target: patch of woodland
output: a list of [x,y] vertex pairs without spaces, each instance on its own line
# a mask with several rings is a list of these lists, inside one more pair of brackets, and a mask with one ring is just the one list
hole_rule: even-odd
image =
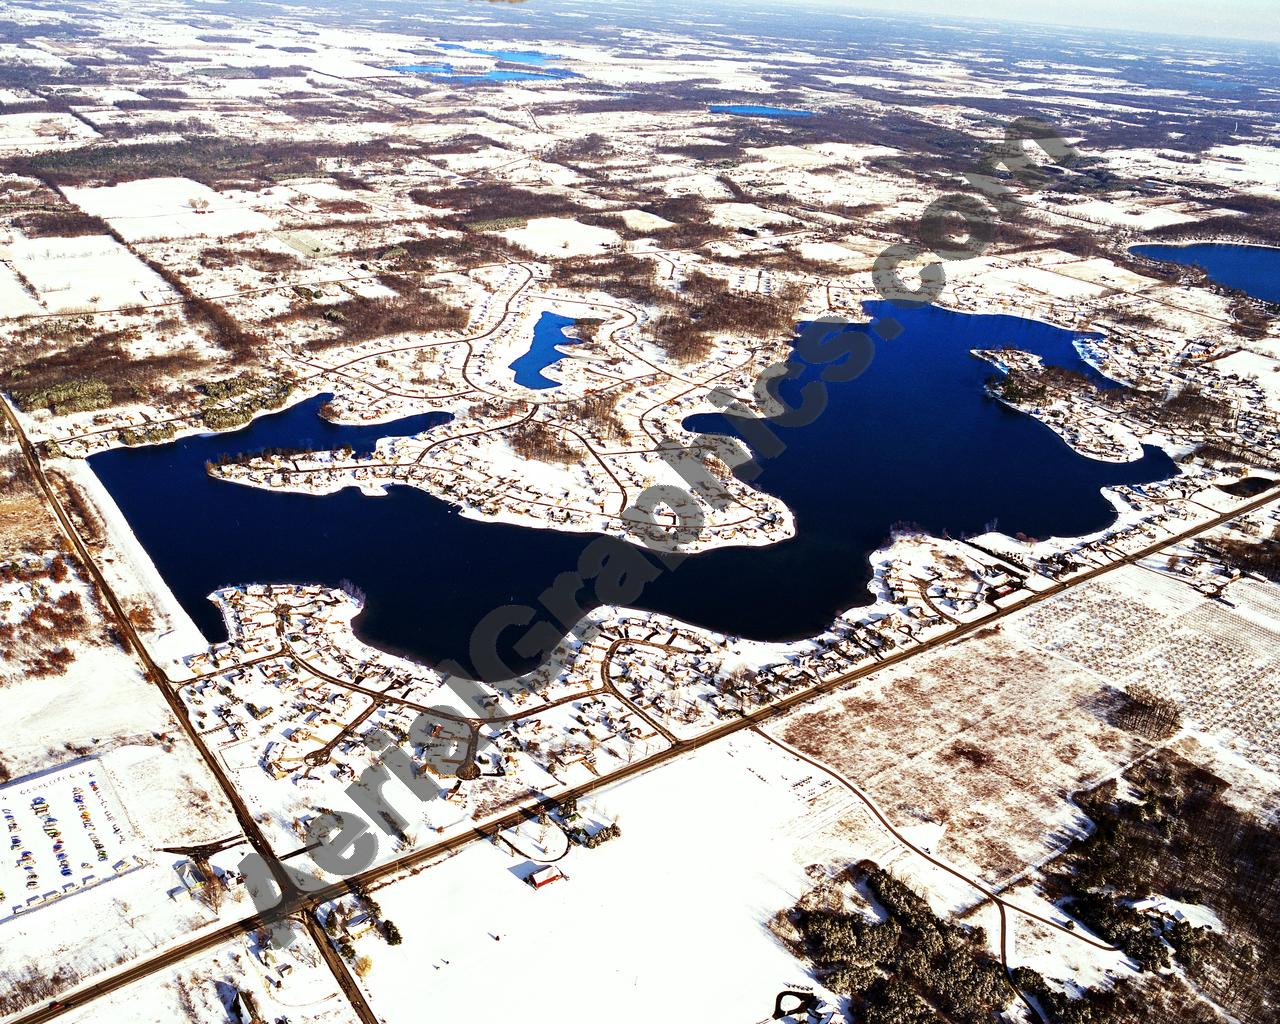
[[137,179],[159,177],[184,177],[215,188],[233,183],[238,186],[263,187],[283,177],[323,175],[323,161],[341,156],[369,163],[383,161],[397,165],[417,152],[386,138],[355,144],[282,139],[257,140],[195,133],[179,141],[147,142],[131,146],[89,145],[75,149],[10,157],[0,164],[8,172],[34,177],[62,186],[112,185]]
[[1275,583],[1280,583],[1280,532],[1273,528],[1270,535],[1249,539],[1230,536],[1211,536],[1200,540],[1197,545],[1207,554],[1247,573],[1255,573]]
[[555,286],[600,292],[658,309],[648,328],[649,339],[679,364],[704,359],[710,352],[716,335],[729,334],[751,338],[772,338],[792,333],[805,295],[802,287],[790,285],[775,289],[771,295],[734,291],[726,281],[693,269],[681,282],[680,291],[674,291],[658,281],[658,266],[653,262],[625,252],[602,257],[562,260],[553,265],[551,279]]
[[221,245],[211,245],[202,250],[196,260],[203,267],[210,270],[220,270],[240,266],[246,266],[260,273],[269,274],[279,274],[300,269],[304,266],[299,258],[291,253],[250,246],[233,248]]
[[583,452],[580,447],[565,440],[562,433],[543,421],[531,419],[514,424],[503,432],[512,450],[526,460],[558,464],[576,464],[582,461]]
[[1045,365],[1028,369],[1014,368],[1003,376],[990,379],[988,385],[992,392],[1014,403],[1041,402],[1055,394],[1076,394],[1095,404],[1136,420],[1154,430],[1195,433],[1206,435],[1229,429],[1236,421],[1238,410],[1230,397],[1214,393],[1197,384],[1188,383],[1173,395],[1127,387],[1100,388],[1082,372],[1055,366]]
[[1226,196],[1212,200],[1215,205],[1240,212],[1217,214],[1189,223],[1162,226],[1144,232],[1144,240],[1155,242],[1215,241],[1232,240],[1274,245],[1280,244],[1280,205],[1274,200],[1260,198],[1257,203],[1240,201],[1244,197],[1230,198]]
[[28,238],[42,238],[47,237],[63,238],[110,234],[110,228],[103,220],[70,206],[21,213],[14,221],[15,226]]
[[16,621],[0,620],[0,660],[9,665],[21,666],[24,674],[31,679],[62,675],[75,660],[75,655],[67,645],[72,642],[85,639],[89,624],[85,606],[80,594],[73,590],[64,590],[54,597],[53,588],[67,583],[73,576],[67,555],[59,553],[47,562],[40,557],[0,562],[0,584],[20,584],[27,594]]
[[572,216],[593,211],[571,196],[549,190],[524,188],[501,182],[485,182],[470,185],[438,189],[412,189],[408,196],[418,204],[435,210],[450,211],[441,218],[446,226],[458,229],[479,225],[525,221],[536,218]]
[[1032,968],[1019,967],[1008,973],[991,949],[985,930],[941,918],[918,893],[872,862],[864,861],[820,884],[775,918],[770,928],[795,955],[809,961],[822,984],[849,999],[847,1020],[856,1024],[983,1024],[1007,1018],[1010,1007],[1017,999],[1035,1003],[1032,1017],[1048,1024],[1148,1024],[1152,1021],[1179,1021],[1183,1024],[1212,1024],[1220,1019],[1179,975],[1149,973],[1116,979],[1106,987],[1089,988],[1047,979]]
[[586,433],[598,438],[618,441],[627,438],[626,428],[618,416],[616,408],[618,396],[615,392],[602,392],[588,395],[577,401],[560,407],[559,413],[570,422],[581,426]]
[[850,999],[850,1019],[875,1024],[915,1024],[944,1019],[959,1024],[990,1024],[1016,997],[1000,963],[989,953],[983,929],[961,926],[938,917],[920,895],[875,864],[865,861],[845,872],[836,885],[863,892],[880,915],[848,909],[838,895],[809,907],[803,899],[774,926],[793,937],[791,945],[811,962],[825,987]]
[[191,352],[135,356],[126,345],[133,340],[130,329],[103,333],[96,331],[91,322],[83,319],[76,321],[57,320],[39,323],[34,330],[49,327],[43,345],[34,352],[24,352],[0,368],[0,387],[9,392],[20,409],[28,412],[43,408],[58,414],[95,410],[135,402],[163,403],[171,399],[172,380],[206,365],[206,361]]
[[1149,687],[1140,684],[1129,687],[1120,693],[1116,704],[1109,712],[1108,719],[1111,724],[1153,742],[1164,740],[1173,736],[1182,726],[1181,712],[1177,702],[1158,694]]
[[402,239],[394,243],[351,249],[347,254],[356,261],[380,264],[397,273],[428,269],[443,265],[452,269],[463,270],[502,261],[507,258],[519,260],[533,257],[529,251],[499,235],[463,230]]
[[382,337],[440,331],[461,331],[469,321],[469,311],[452,303],[431,289],[410,286],[400,295],[374,298],[357,296],[341,302],[327,304],[315,303],[301,307],[271,321],[274,326],[306,320],[320,321],[333,326],[323,334],[309,339],[306,345],[313,351],[321,351]]
[[[1275,1020],[1280,1006],[1280,962],[1271,953],[1280,925],[1280,830],[1227,799],[1228,783],[1171,752],[1162,750],[1124,772],[1124,792],[1113,778],[1074,798],[1095,825],[1090,833],[1073,841],[1049,870],[1048,883],[1065,908],[1108,941],[1118,945],[1147,971],[1160,971],[1176,964],[1198,988],[1243,1024],[1260,1024]],[[1210,909],[1222,921],[1222,932],[1192,925],[1185,919],[1135,906],[1155,894]]]

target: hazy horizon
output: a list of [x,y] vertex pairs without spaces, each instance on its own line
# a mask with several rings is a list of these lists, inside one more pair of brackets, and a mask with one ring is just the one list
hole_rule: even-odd
[[1018,0],[989,0],[980,14],[957,11],[955,4],[944,0],[856,0],[855,5],[842,0],[816,0],[823,5],[840,7],[852,14],[860,11],[900,15],[919,14],[947,18],[1061,26],[1076,29],[1124,32],[1270,44],[1280,44],[1280,4],[1275,0],[1221,0],[1208,4],[1195,0],[1048,0],[1031,6]]

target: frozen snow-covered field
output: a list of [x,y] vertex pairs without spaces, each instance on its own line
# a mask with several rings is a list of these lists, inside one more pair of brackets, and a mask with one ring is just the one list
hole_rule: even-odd
[[275,227],[269,218],[202,184],[183,178],[149,178],[107,187],[66,188],[67,198],[87,213],[106,220],[128,242],[196,237],[223,237],[248,232],[270,231]]
[[501,993],[519,993],[518,1016],[527,1024],[593,1019],[628,1022],[680,1019],[749,1022],[769,1018],[778,991],[814,982],[765,925],[812,884],[805,875],[805,851],[792,834],[808,813],[810,792],[799,778],[790,786],[778,779],[788,758],[757,737],[744,735],[603,791],[590,802],[604,816],[618,821],[623,835],[593,850],[575,847],[557,864],[568,877],[536,890],[523,881],[537,866],[490,844],[472,846],[448,862],[377,891],[378,901],[404,935],[404,945],[389,948],[378,936],[360,938],[356,950],[374,961],[365,985],[375,1009],[385,1020],[403,1020],[420,1011],[442,1020],[484,1016],[497,1007],[498,991],[477,987],[477,979],[502,978]]
[[14,242],[8,250],[13,267],[35,288],[48,311],[63,312],[116,308],[177,300],[174,290],[132,253],[107,235],[90,235],[81,237],[26,239]]
[[621,238],[611,229],[582,224],[570,218],[547,217],[531,219],[526,226],[502,232],[504,237],[541,255],[567,257],[585,255],[597,255],[618,244]]
[[97,131],[69,113],[43,112],[0,114],[0,154],[6,155],[26,151],[45,150],[72,147],[97,136]]

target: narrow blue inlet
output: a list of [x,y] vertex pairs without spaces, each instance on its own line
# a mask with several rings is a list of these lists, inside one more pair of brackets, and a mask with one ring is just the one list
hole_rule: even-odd
[[558,346],[580,344],[579,340],[571,338],[564,333],[566,328],[574,324],[575,319],[545,311],[535,325],[533,337],[528,351],[509,364],[509,368],[515,371],[515,383],[530,389],[546,389],[560,386],[558,382],[547,377],[541,372],[566,357]]

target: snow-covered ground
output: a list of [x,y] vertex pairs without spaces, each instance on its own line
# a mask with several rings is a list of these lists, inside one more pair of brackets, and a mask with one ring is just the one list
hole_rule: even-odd
[[374,963],[363,985],[382,1020],[402,1021],[425,1005],[441,1020],[496,1013],[498,991],[477,989],[477,978],[501,979],[501,992],[519,994],[519,1019],[532,1024],[591,1019],[632,1022],[668,1019],[677,1009],[684,1020],[755,1021],[769,1017],[778,991],[815,982],[766,927],[773,914],[789,907],[809,885],[805,844],[796,845],[796,833],[810,827],[810,784],[784,754],[757,737],[744,735],[602,791],[589,802],[603,818],[618,822],[623,834],[591,851],[577,846],[556,863],[567,877],[536,890],[524,880],[539,865],[513,855],[505,845],[477,844],[436,867],[376,891],[384,916],[395,921],[405,944],[391,948],[376,934],[359,938],[356,951]]
[[62,312],[108,309],[173,301],[179,297],[173,289],[132,253],[110,237],[89,235],[75,238],[46,238],[16,241],[7,248],[13,268],[35,288],[49,312]]
[[70,148],[96,136],[94,129],[69,113],[33,112],[0,115],[0,154],[8,155],[20,152]]
[[87,213],[105,219],[127,242],[198,237],[223,237],[248,232],[269,231],[275,226],[269,218],[202,184],[183,178],[150,178],[126,182],[115,186],[66,188],[66,197]]
[[611,229],[582,224],[570,218],[547,217],[531,219],[526,226],[505,231],[501,234],[511,241],[541,255],[565,257],[600,254],[609,248],[620,244],[620,236]]
[[249,937],[237,938],[154,974],[67,1014],[63,1019],[70,1024],[94,1024],[106,1020],[128,1021],[132,1024],[171,1024],[178,1020],[194,1024],[222,1024],[235,1019],[238,1009],[252,1007],[264,1021],[294,1021],[300,1024],[356,1024],[358,1017],[339,989],[334,978],[308,939],[301,935],[281,954],[259,947]]

